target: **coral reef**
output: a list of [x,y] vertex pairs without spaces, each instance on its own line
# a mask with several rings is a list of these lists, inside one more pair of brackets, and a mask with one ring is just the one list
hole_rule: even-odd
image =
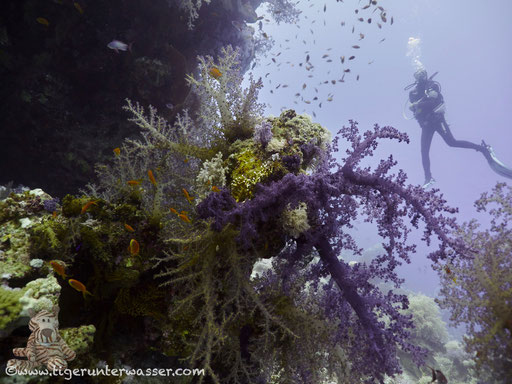
[[[2,222],[10,222],[9,232],[25,225],[26,239],[17,248],[27,250],[22,264],[35,275],[20,274],[30,281],[22,294],[37,300],[46,294],[57,296],[55,282],[72,278],[60,291],[61,323],[64,327],[94,326],[94,341],[90,352],[95,358],[129,366],[138,363],[137,356],[152,351],[166,363],[179,360],[189,367],[204,369],[208,377],[198,377],[197,382],[230,383],[360,381],[376,383],[401,372],[397,351],[408,352],[413,362],[421,363],[427,352],[410,338],[414,323],[410,316],[401,312],[410,306],[406,295],[375,285],[375,278],[399,288],[401,282],[395,267],[410,260],[416,249],[407,238],[412,227],[422,226],[425,241],[438,237],[437,249],[428,256],[435,263],[452,262],[465,250],[461,243],[448,235],[456,226],[452,215],[455,211],[435,192],[407,184],[404,172],[391,173],[396,163],[391,157],[372,168],[359,165],[364,158],[372,155],[381,139],[408,141],[407,136],[390,127],[378,127],[361,134],[355,122],[340,130],[331,145],[328,130],[290,109],[275,117],[264,118],[256,96],[262,83],[250,79],[248,88],[243,90],[240,51],[227,46],[219,58],[198,57],[199,70],[187,78],[200,103],[194,120],[185,112],[177,114],[174,123],[170,123],[153,107],[145,108],[128,100],[125,109],[143,136],[126,140],[110,156],[110,163],[97,165],[98,180],[79,196],[67,195],[52,213],[45,209],[41,199],[28,193],[9,197],[0,212]],[[346,263],[339,255],[346,252],[362,253],[348,231],[359,216],[376,223],[384,251],[365,263]],[[41,274],[48,273],[48,267],[32,268],[29,263],[36,258],[49,262],[57,276],[44,279],[50,288],[36,296],[32,287],[44,286]],[[335,160],[339,139],[346,139],[350,147],[341,161]],[[253,273],[261,260],[271,260],[272,268]],[[7,306],[22,311],[10,298]],[[206,183],[219,183],[205,190]],[[11,246],[1,245],[6,253]]]
[[82,325],[81,327],[61,329],[60,332],[62,338],[71,349],[76,353],[78,357],[89,352],[93,342],[93,338],[96,330],[93,325]]
[[58,304],[58,299],[60,294],[61,288],[54,276],[48,276],[50,277],[36,279],[26,284],[23,296],[19,299],[19,303],[22,305],[22,309],[20,313],[21,316],[29,316],[30,311],[38,312],[42,310],[51,311],[54,306]]
[[506,382],[512,375],[512,363],[509,357],[512,353],[512,286],[512,259],[511,255],[512,243],[511,231],[512,219],[512,188],[503,183],[498,183],[491,193],[484,193],[475,204],[478,211],[487,212],[490,217],[490,229],[479,229],[479,224],[474,220],[463,224],[458,231],[466,243],[468,251],[465,258],[456,259],[440,268],[442,283],[439,302],[442,308],[448,308],[451,312],[450,320],[456,325],[465,324],[467,330],[464,339],[464,349],[474,356],[477,371],[483,378],[487,376],[498,382]]
[[[192,0],[154,0],[149,5],[147,1],[99,0],[91,4],[72,2],[25,0],[4,0],[0,5],[0,76],[3,85],[0,91],[0,98],[10,100],[0,106],[0,125],[11,127],[2,139],[9,143],[0,153],[0,163],[16,165],[4,167],[0,180],[1,185],[11,180],[33,187],[38,186],[60,199],[67,193],[75,193],[94,177],[94,164],[106,161],[113,150],[124,138],[138,135],[137,129],[127,122],[121,107],[126,97],[158,107],[170,120],[185,107],[193,114],[195,102],[185,81],[185,75],[193,71],[197,54],[218,56],[221,47],[230,44],[239,46],[243,54],[242,61],[246,70],[255,54],[255,30],[244,21],[253,22],[257,16],[255,10],[261,1],[217,0],[209,5],[210,1]],[[131,45],[131,51],[117,53],[106,46],[113,38]],[[38,23],[37,18],[44,18],[49,25]],[[193,30],[189,29],[192,19],[195,25]]]

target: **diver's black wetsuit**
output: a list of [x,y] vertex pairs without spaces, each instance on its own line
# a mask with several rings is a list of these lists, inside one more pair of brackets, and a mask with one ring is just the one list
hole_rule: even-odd
[[444,102],[443,97],[440,92],[440,87],[438,83],[429,79],[426,78],[418,80],[415,86],[409,93],[410,109],[414,112],[414,116],[422,129],[421,144],[422,161],[425,175],[425,184],[433,180],[430,168],[429,152],[434,133],[438,132],[449,147],[470,148],[479,151],[489,160],[489,153],[483,145],[478,145],[468,141],[456,140],[450,130],[444,116]]

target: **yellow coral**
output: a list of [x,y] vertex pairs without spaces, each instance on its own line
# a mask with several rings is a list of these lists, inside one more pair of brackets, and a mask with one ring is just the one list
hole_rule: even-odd
[[273,164],[270,162],[261,162],[253,152],[248,149],[237,156],[238,166],[232,173],[231,189],[233,197],[238,201],[243,201],[253,197],[254,186],[258,183],[261,182],[273,172]]

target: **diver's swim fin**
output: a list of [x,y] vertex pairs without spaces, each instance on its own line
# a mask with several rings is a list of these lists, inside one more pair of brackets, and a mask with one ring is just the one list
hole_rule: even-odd
[[488,153],[486,157],[491,168],[498,174],[504,177],[512,179],[512,169],[508,167],[502,162],[498,159],[491,146],[487,144],[482,140],[482,145]]

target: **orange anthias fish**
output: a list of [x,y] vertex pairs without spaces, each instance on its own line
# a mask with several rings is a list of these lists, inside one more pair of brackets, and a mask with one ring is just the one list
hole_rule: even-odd
[[209,72],[210,75],[216,79],[220,78],[222,75],[222,74],[218,68],[214,67],[212,67]]
[[81,214],[84,214],[93,204],[96,205],[97,205],[96,201],[92,201],[92,200],[88,202],[82,207]]
[[57,211],[53,211],[52,213],[52,217],[55,218],[57,217]]
[[139,252],[140,248],[139,244],[136,239],[131,239],[129,247],[131,255],[137,255]]
[[119,147],[115,148],[114,147],[113,151],[116,155],[120,155],[121,150],[120,149]]
[[64,279],[68,278],[69,276],[65,274],[65,266],[60,262],[56,260],[53,260],[49,262],[49,263],[53,270]]
[[40,17],[39,17],[35,20],[39,23],[47,27],[49,26],[49,22],[46,18]]
[[86,294],[93,296],[88,290],[87,292],[85,285],[79,281],[74,279],[69,279],[69,281],[68,281],[71,287],[80,292],[82,292],[84,299]]
[[192,204],[192,199],[193,201],[194,197],[190,196],[188,192],[184,187],[182,190],[184,195],[190,204]]
[[148,176],[151,183],[155,186],[156,186],[156,180],[154,176],[152,171],[150,170],[148,170]]
[[79,3],[78,2],[74,2],[74,6],[80,14],[83,14],[84,13],[83,9]]
[[216,192],[220,192],[220,189],[216,186],[212,186],[211,191]]
[[177,210],[171,207],[170,206],[170,211],[174,214],[178,215],[179,214]]
[[131,186],[137,186],[141,184],[141,181],[137,180],[131,180],[127,181],[127,184]]
[[183,214],[179,214],[178,217],[184,221],[184,222],[191,223],[191,221],[188,217],[187,215],[182,213]]
[[126,230],[130,232],[134,232],[135,231],[133,227],[128,224],[125,223],[124,226]]

